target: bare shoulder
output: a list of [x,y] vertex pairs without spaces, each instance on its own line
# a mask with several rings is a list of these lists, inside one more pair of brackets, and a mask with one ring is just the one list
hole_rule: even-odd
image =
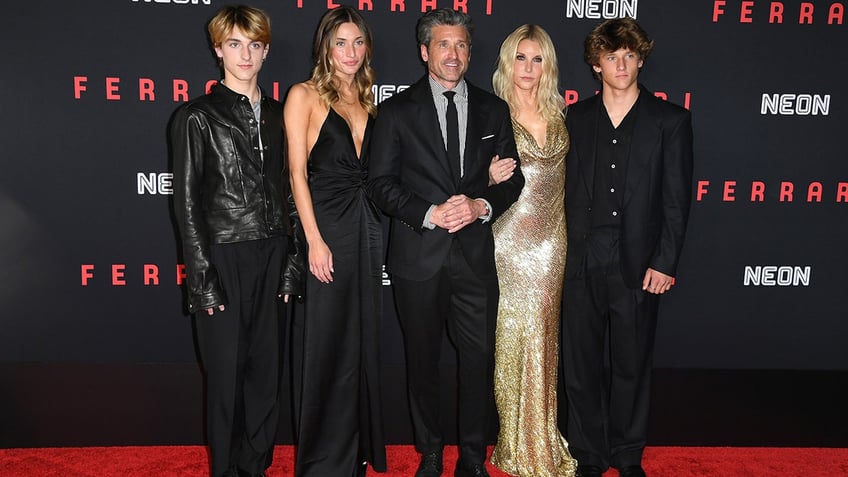
[[319,98],[318,92],[314,84],[310,81],[295,84],[291,87],[286,100],[286,104],[298,107],[308,107],[318,102]]

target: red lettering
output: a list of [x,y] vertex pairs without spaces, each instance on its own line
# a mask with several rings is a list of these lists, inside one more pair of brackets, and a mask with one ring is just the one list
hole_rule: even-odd
[[799,15],[799,24],[813,24],[813,17],[814,5],[809,2],[802,2]]
[[93,264],[81,264],[81,286],[87,286],[89,279],[93,278],[93,274],[94,266]]
[[454,5],[453,9],[467,14],[468,13],[467,0],[454,0]]
[[394,12],[397,11],[401,12],[405,12],[405,1],[403,0],[391,0],[391,2],[390,11]]
[[186,80],[180,79],[173,79],[173,101],[176,102],[182,101],[184,102],[189,100],[188,89],[188,84]]
[[840,3],[833,3],[830,7],[829,11],[828,20],[829,25],[835,23],[841,25],[843,24],[844,14],[844,6]]
[[88,76],[74,76],[74,99],[81,99],[81,93],[87,90],[87,88],[84,83],[88,81]]
[[340,7],[340,5],[333,2],[335,1],[332,0],[327,0],[327,8],[330,9],[334,9]]
[[757,181],[752,182],[751,195],[751,202],[764,202],[765,182]]
[[709,181],[703,180],[699,180],[698,182],[696,196],[696,201],[701,201],[702,199],[708,192]]
[[783,19],[784,5],[780,2],[772,2],[770,5],[769,23],[776,23],[781,24],[783,23]]
[[579,95],[577,91],[575,90],[566,90],[564,94],[564,98],[565,102],[566,105],[570,105],[576,103],[579,99]]
[[437,7],[437,1],[435,0],[421,0],[421,13],[425,13],[430,10],[435,10]]
[[668,100],[668,97],[666,93],[665,92],[655,91],[654,94],[654,96],[663,100]]
[[139,101],[143,101],[147,100],[151,101],[155,101],[154,86],[154,81],[150,79],[146,78],[139,78]]
[[371,0],[360,0],[359,3],[359,10],[366,10],[366,5],[367,7],[367,11],[373,11],[373,4]]
[[823,188],[821,182],[812,182],[808,188],[807,202],[822,202],[822,190]]
[[[825,199],[826,190],[829,186],[821,181],[806,181],[806,203],[822,203]],[[772,189],[779,188],[777,196],[779,202],[791,203],[795,201],[795,194],[796,184],[791,181],[781,181],[779,187],[774,183]],[[764,203],[767,199],[765,194],[767,185],[764,181],[755,180],[750,182],[750,203]],[[737,191],[739,184],[737,180],[724,180],[722,187],[722,202],[738,202]],[[695,180],[695,202],[704,202],[711,193],[712,180]],[[848,203],[848,182],[839,182],[834,185],[836,189],[834,201],[838,203]],[[802,194],[804,185],[799,185],[799,190]],[[768,198],[773,201],[773,196]]]
[[493,0],[487,0],[486,7],[486,15],[492,15],[492,4]]
[[272,85],[272,95],[273,99],[279,101],[279,82],[273,82]]
[[112,285],[117,286],[122,286],[126,285],[125,278],[124,280],[125,264],[113,264],[111,268],[112,268]]
[[836,203],[843,202],[848,202],[848,182],[839,182],[837,189],[838,191],[836,197]]
[[177,264],[176,269],[176,281],[177,285],[182,285],[187,277],[185,264]]
[[726,1],[722,0],[714,0],[713,19],[713,23],[717,22],[719,16],[725,14],[724,6],[726,5]]
[[690,109],[691,101],[691,94],[690,92],[686,92],[684,96],[684,108],[688,110]]
[[752,8],[754,4],[754,1],[744,1],[741,3],[740,16],[740,23],[752,23],[751,12],[752,14]]
[[217,80],[210,80],[206,82],[205,87],[205,94],[209,94],[211,91],[211,87],[216,84],[217,84]]
[[736,181],[725,181],[724,186],[723,201],[728,202],[735,202],[735,195],[734,197],[735,191]]
[[106,100],[120,100],[121,97],[118,91],[119,89],[120,78],[114,77],[108,77],[105,79],[106,87]]
[[144,264],[144,279],[143,281],[145,286],[150,285],[159,285],[159,269],[157,265],[153,264]]
[[794,184],[790,182],[781,182],[781,188],[779,202],[792,202],[793,200]]

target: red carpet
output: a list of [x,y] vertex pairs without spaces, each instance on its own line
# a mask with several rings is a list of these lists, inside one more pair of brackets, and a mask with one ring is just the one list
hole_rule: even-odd
[[[206,477],[206,449],[199,446],[151,446],[147,447],[97,447],[75,448],[0,449],[0,476],[19,477]],[[713,447],[651,447],[646,450],[644,465],[649,477],[685,477],[689,476],[730,477],[791,476],[807,475],[848,477],[848,449],[802,448],[735,448]],[[383,475],[369,472],[369,476],[412,477],[417,466],[417,456],[412,446],[388,446],[389,471]],[[280,445],[276,450],[274,464],[268,473],[268,477],[284,477],[293,475],[293,447]],[[456,457],[456,446],[445,449],[445,476],[452,476]],[[502,477],[507,475],[488,466],[492,477]],[[604,477],[614,477],[618,474],[611,470]]]

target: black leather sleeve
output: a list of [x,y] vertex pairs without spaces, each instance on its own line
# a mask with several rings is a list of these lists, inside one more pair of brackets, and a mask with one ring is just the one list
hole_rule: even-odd
[[179,109],[172,120],[169,137],[173,157],[174,189],[174,210],[180,234],[187,275],[188,311],[192,313],[227,303],[226,297],[219,280],[218,274],[212,262],[208,229],[202,208],[201,200],[204,147],[203,135],[207,126],[202,116],[184,107]]
[[305,293],[305,288],[306,258],[307,254],[305,236],[300,222],[298,213],[294,203],[293,196],[289,187],[287,201],[287,205],[289,212],[289,220],[291,228],[291,235],[289,238],[288,256],[283,268],[282,277],[278,294],[285,295],[295,296],[301,299]]

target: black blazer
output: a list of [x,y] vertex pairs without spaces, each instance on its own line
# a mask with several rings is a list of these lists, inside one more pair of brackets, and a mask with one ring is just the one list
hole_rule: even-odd
[[[488,187],[488,169],[493,156],[518,158],[508,107],[505,102],[489,93],[468,83],[468,118],[464,159],[464,175],[458,187],[452,178],[428,78],[424,77],[408,89],[382,103],[374,128],[370,147],[368,193],[374,202],[392,218],[387,267],[392,273],[402,278],[423,280],[432,277],[444,262],[454,237],[460,240],[465,257],[477,273],[494,276],[494,246],[491,223],[517,200],[525,180],[519,166],[509,181]],[[486,223],[478,219],[453,235],[440,228],[429,230],[422,225],[429,206],[441,204],[455,194],[464,194],[472,199],[483,198],[492,205],[492,220]]]
[[[625,175],[621,221],[621,270],[626,284],[632,288],[641,288],[645,272],[649,267],[674,277],[682,247],[690,208],[693,165],[693,137],[690,113],[686,109],[659,99],[640,85],[639,111],[634,126],[630,152]],[[585,270],[587,239],[591,226],[591,213],[599,119],[602,114],[602,95],[599,94],[569,107],[566,123],[572,139],[571,147],[566,160],[566,203],[568,246],[566,262],[566,279],[582,278]]]

